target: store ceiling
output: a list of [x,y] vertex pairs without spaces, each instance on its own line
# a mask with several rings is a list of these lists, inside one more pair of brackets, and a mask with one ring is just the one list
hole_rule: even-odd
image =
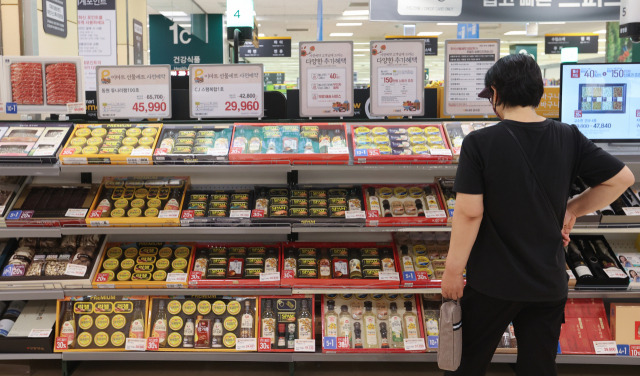
[[[265,36],[288,36],[292,38],[292,58],[250,58],[251,63],[261,63],[265,65],[265,71],[285,71],[287,82],[295,83],[298,73],[297,45],[301,41],[317,40],[317,0],[254,0],[255,9],[259,32]],[[368,1],[323,0],[323,40],[354,40],[354,64],[358,77],[357,83],[369,83],[369,62],[368,43],[372,40],[384,39],[385,35],[403,35],[403,23],[368,21],[368,16],[356,16],[344,15],[345,11],[368,11]],[[525,23],[480,23],[480,37],[502,40],[501,54],[508,54],[510,44],[519,43],[538,43],[538,62],[543,68],[547,68],[547,78],[558,78],[560,55],[544,55],[544,35],[555,33],[590,33],[605,30],[605,22],[568,22],[564,24],[540,24],[538,37],[530,37],[523,35],[504,35],[509,31],[525,31]],[[197,13],[224,13],[226,9],[226,0],[147,0],[149,14],[157,14],[169,11],[182,11],[188,14]],[[416,23],[416,32],[439,32],[439,56],[425,58],[425,67],[430,69],[431,79],[442,79],[444,72],[443,49],[445,39],[456,39],[457,25],[439,25],[435,23]],[[600,54],[584,54],[579,58],[588,60],[600,59],[604,62],[605,34],[600,34]],[[354,33],[349,37],[333,37],[329,34],[336,33]],[[337,26],[337,23],[363,23],[357,26]]]

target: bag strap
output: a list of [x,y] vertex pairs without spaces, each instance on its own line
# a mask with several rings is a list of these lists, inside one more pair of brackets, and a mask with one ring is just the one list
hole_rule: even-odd
[[503,124],[503,128],[507,130],[507,131],[515,141],[516,144],[520,150],[524,160],[527,164],[532,175],[539,189],[542,193],[544,197],[544,201],[556,224],[559,229],[562,229],[562,225],[557,216],[554,209],[546,190],[542,184],[533,166],[520,142],[510,128],[505,124]]

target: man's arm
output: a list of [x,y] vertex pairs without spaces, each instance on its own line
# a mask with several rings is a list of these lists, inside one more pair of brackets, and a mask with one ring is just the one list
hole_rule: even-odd
[[564,220],[562,233],[565,247],[569,242],[569,235],[575,223],[576,218],[601,209],[617,199],[628,187],[634,184],[636,178],[626,165],[620,172],[608,180],[596,186],[590,188],[580,195],[571,200],[568,204]]
[[467,263],[472,247],[475,242],[483,216],[484,207],[482,194],[468,194],[458,193],[456,199],[455,212],[453,218],[450,246],[446,261],[445,271],[442,280],[442,294],[444,298],[451,299],[458,299],[462,297],[464,284],[463,273]]

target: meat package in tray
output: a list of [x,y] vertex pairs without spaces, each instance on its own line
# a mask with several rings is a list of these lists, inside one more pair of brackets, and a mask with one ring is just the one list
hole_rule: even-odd
[[236,163],[270,164],[348,164],[350,158],[345,124],[340,123],[244,123],[235,125],[233,139],[229,154],[229,160]]
[[209,288],[218,287],[247,287],[280,286],[280,267],[282,260],[280,244],[244,243],[197,243],[191,264],[192,268],[189,275],[189,286]]
[[281,286],[302,287],[339,287],[362,288],[398,288],[400,283],[399,275],[397,266],[398,262],[394,255],[393,246],[389,244],[367,243],[354,243],[334,242],[328,243],[294,242],[283,244],[283,262],[281,282]]
[[154,164],[192,164],[213,163],[221,161],[227,161],[233,130],[233,125],[212,125],[181,124],[179,125],[165,125],[159,138],[158,144],[154,152]]
[[83,61],[81,57],[46,57],[24,56],[3,56],[5,78],[7,82],[5,96],[7,102],[17,103],[18,112],[25,113],[33,113],[40,112],[64,114],[68,112],[67,104],[79,105],[83,107],[85,102],[85,94],[83,82]]
[[375,185],[363,186],[367,216],[367,226],[419,226],[427,224],[447,224],[447,215],[444,209],[445,207],[440,198],[436,184],[415,184],[413,185]]
[[354,152],[354,162],[360,164],[389,164],[402,163],[421,164],[430,163],[434,164],[451,163],[452,159],[452,154],[442,128],[441,124],[428,124],[424,125],[415,123],[389,124],[369,124],[365,125],[355,124],[350,125],[353,131],[352,137]]
[[251,213],[254,203],[252,186],[220,186],[192,185],[189,191],[187,191],[181,216],[181,226],[207,226],[211,225],[232,226],[238,226],[242,225],[247,226],[251,224]]
[[50,123],[4,123],[0,125],[0,162],[9,163],[55,163],[57,160],[57,155],[60,148],[65,142],[72,127],[71,123],[56,123],[53,125]]

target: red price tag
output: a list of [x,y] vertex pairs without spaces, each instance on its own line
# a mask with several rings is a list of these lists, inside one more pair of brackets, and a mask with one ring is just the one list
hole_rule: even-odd
[[96,282],[108,282],[108,274],[106,273],[98,273],[96,277]]
[[429,280],[428,275],[427,273],[422,271],[418,271],[417,273],[416,271],[416,279],[420,281],[427,281]]
[[253,210],[251,216],[253,218],[263,218],[264,216],[264,211],[262,210]]
[[90,212],[89,218],[101,218],[103,213],[102,210],[94,210]]
[[230,150],[230,154],[242,154],[242,148],[238,147],[232,147]]
[[132,105],[132,110],[136,112],[140,112],[144,113],[147,112],[151,112],[155,113],[167,111],[167,102],[137,102]]
[[182,215],[182,219],[193,219],[195,216],[195,210],[183,210]]
[[55,344],[55,349],[58,350],[67,350],[68,348],[68,339],[65,337],[56,337]]
[[284,270],[283,273],[283,279],[290,279],[295,278],[295,274],[293,270]]
[[376,210],[368,210],[367,212],[366,210],[367,216],[367,218],[379,218],[379,212]]
[[269,338],[261,337],[259,338],[258,347],[258,351],[270,351],[271,349],[271,339]]
[[640,345],[630,345],[630,356],[634,356],[636,357],[640,356]]
[[75,149],[73,148],[65,148],[62,152],[61,154],[64,155],[73,155],[75,151]]
[[379,156],[380,154],[380,153],[379,149],[370,149],[368,152],[369,156]]
[[154,154],[157,155],[164,155],[168,154],[168,149],[166,148],[157,148]]
[[258,111],[260,107],[260,103],[257,101],[253,101],[250,100],[246,101],[238,101],[240,102],[233,101],[229,101],[225,102],[225,111],[241,112],[248,111]]
[[350,344],[348,338],[349,337],[337,337],[337,349],[348,349],[350,348]]
[[200,271],[192,271],[190,274],[190,280],[194,280],[197,281],[202,279],[202,272]]
[[21,213],[20,219],[29,219],[33,217],[34,213],[34,211],[32,210],[26,210]]
[[158,351],[159,349],[159,338],[155,337],[152,337],[147,339],[146,348],[147,351]]

